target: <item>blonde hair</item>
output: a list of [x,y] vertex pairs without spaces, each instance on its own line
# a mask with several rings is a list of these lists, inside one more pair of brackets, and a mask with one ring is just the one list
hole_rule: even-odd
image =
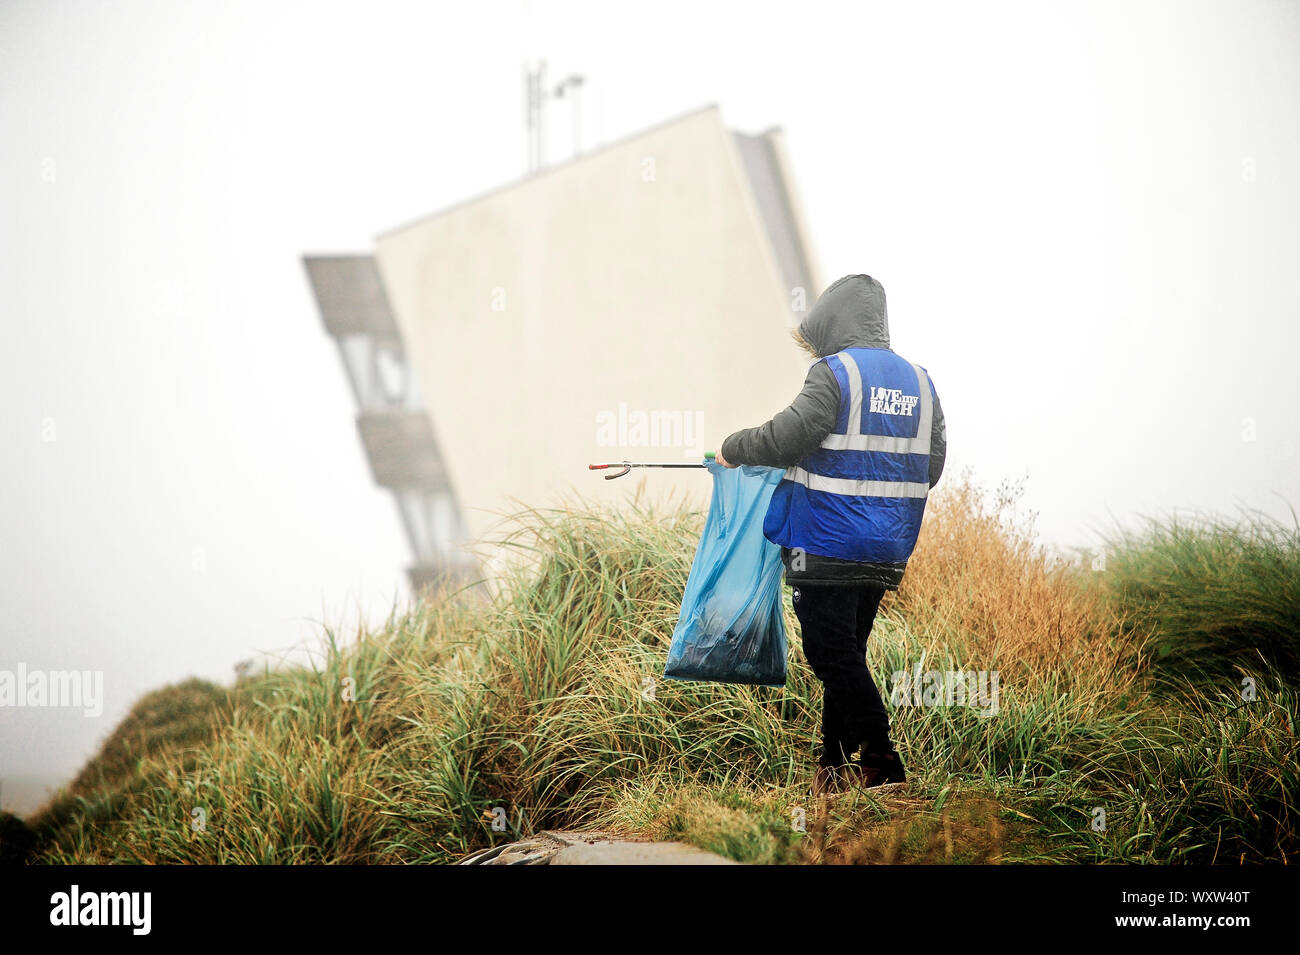
[[812,358],[820,358],[815,349],[804,337],[798,326],[790,329],[790,335],[796,344]]

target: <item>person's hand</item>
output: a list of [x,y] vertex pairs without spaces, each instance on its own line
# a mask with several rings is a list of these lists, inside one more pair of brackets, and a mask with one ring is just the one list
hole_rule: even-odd
[[715,453],[715,459],[718,464],[726,468],[735,468],[737,465],[727,462],[723,456],[721,450],[720,450]]

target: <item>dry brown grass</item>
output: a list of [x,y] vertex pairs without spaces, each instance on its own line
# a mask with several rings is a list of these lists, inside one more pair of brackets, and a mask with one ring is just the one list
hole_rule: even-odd
[[807,838],[800,843],[794,858],[803,863],[841,865],[887,864],[997,864],[1001,859],[1009,823],[1003,820],[1004,808],[994,799],[978,794],[948,796],[937,809],[935,799],[899,793],[856,794],[831,797],[838,804],[813,812]]
[[1098,588],[1079,585],[1087,571],[1073,563],[1051,556],[1037,543],[1034,514],[1021,511],[1022,483],[1005,483],[990,493],[964,474],[939,486],[930,498],[918,543],[899,592],[889,595],[884,606],[905,618],[914,632],[939,636],[963,650],[967,659],[1001,669],[1004,679],[1024,686],[1070,674],[1100,678],[1112,693],[1134,682],[1141,668],[1138,641],[1128,644],[1113,640],[1121,622]]

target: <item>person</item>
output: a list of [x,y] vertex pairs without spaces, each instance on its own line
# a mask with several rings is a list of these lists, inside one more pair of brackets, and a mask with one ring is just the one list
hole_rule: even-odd
[[764,424],[728,435],[715,459],[723,466],[756,465],[786,469],[765,514],[764,536],[780,548],[806,658],[823,687],[822,750],[811,789],[814,794],[856,785],[871,787],[907,780],[902,761],[891,739],[888,713],[865,660],[867,643],[884,592],[898,589],[917,539],[928,493],[942,475],[947,447],[946,425],[937,393],[926,369],[894,353],[890,346],[885,290],[868,275],[847,275],[828,286],[792,335],[813,358],[802,389],[791,405]]

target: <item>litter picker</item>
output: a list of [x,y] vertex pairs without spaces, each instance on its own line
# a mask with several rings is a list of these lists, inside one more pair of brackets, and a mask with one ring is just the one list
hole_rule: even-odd
[[[619,462],[596,464],[589,464],[589,470],[601,470],[613,468],[622,468],[616,473],[604,475],[605,480],[611,480],[624,476],[633,468],[647,467],[668,468],[704,468],[708,466],[703,463],[672,463],[630,462]],[[711,461],[716,459],[716,452],[709,451],[704,453],[704,458]]]

